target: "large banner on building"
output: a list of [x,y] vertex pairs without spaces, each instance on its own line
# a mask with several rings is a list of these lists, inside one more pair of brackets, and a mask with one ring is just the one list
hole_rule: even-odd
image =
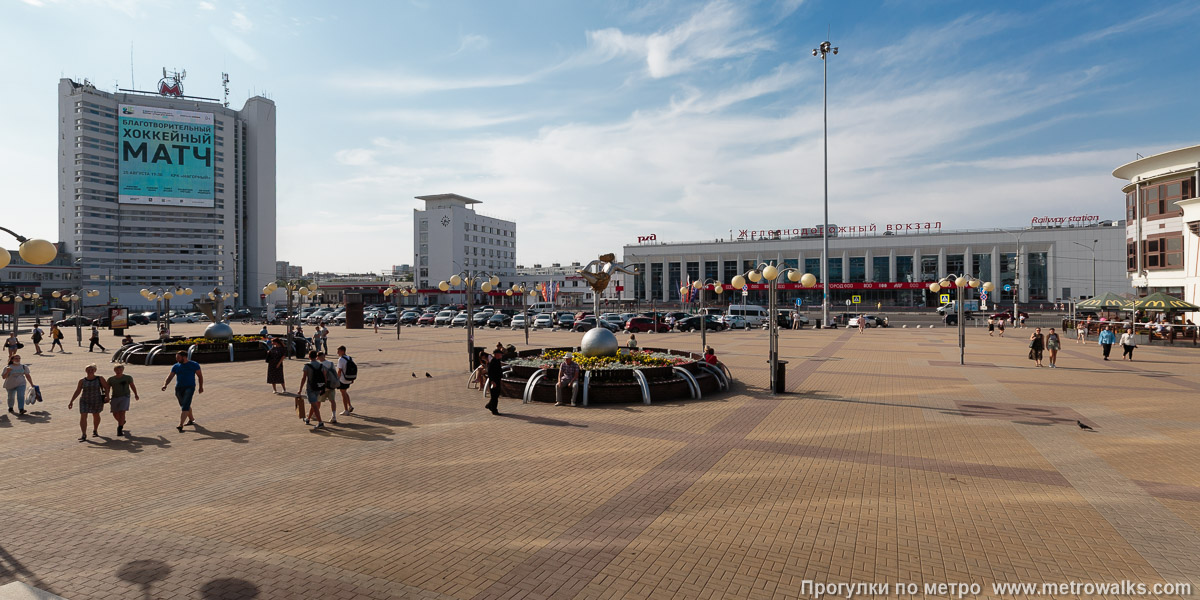
[[214,207],[214,120],[213,114],[120,104],[118,136],[119,172],[119,203],[200,207]]

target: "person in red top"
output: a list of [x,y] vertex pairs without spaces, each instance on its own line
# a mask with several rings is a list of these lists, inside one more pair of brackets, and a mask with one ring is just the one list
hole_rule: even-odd
[[710,364],[715,366],[719,364],[717,358],[716,358],[714,349],[711,347],[707,347],[705,351],[704,359],[706,363]]

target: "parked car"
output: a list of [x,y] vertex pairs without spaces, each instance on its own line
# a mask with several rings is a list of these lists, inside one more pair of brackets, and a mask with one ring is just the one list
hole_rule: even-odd
[[657,327],[655,327],[655,320],[647,317],[638,316],[630,319],[625,325],[624,329],[629,332],[634,333],[639,333],[653,330],[662,333],[670,331],[670,326],[660,319],[657,323]]
[[677,330],[681,332],[699,330],[701,326],[701,320],[703,319],[706,331],[721,331],[726,329],[726,325],[714,315],[709,315],[701,316],[697,315],[678,320],[674,325]]
[[880,328],[889,326],[888,319],[874,315],[864,315],[864,317],[867,321],[867,328],[881,327]]
[[552,316],[547,313],[540,313],[534,319],[532,325],[535,328],[551,328],[555,325]]
[[674,326],[676,322],[680,320],[685,319],[691,316],[689,313],[676,311],[666,313],[665,319],[668,324]]
[[564,312],[559,314],[556,320],[557,325],[561,328],[569,329],[573,327],[575,320],[574,315],[568,312]]
[[[77,322],[75,316],[68,316],[62,320],[55,322],[54,324],[61,328],[70,327],[74,327]],[[78,324],[81,326],[89,326],[92,324],[92,320],[86,317],[80,316],[78,318]]]
[[169,321],[172,323],[195,323],[199,320],[188,314],[184,314],[182,315],[177,315],[170,317]]
[[[1005,311],[993,314],[988,318],[997,319],[1012,320],[1013,316],[1011,310],[1005,310]],[[1028,318],[1028,313],[1024,311],[1018,311],[1019,317]]]
[[743,316],[739,315],[726,315],[722,317],[722,322],[727,328],[732,329],[736,328],[741,329],[748,329],[749,327],[747,319]]
[[393,312],[389,313],[385,313],[382,319],[381,323],[384,325],[394,325],[397,323],[398,319],[397,315]]
[[449,326],[456,315],[456,311],[450,310],[443,310],[437,314],[433,323],[438,326]]
[[[572,326],[572,331],[583,332],[593,329],[597,326],[597,320],[592,316],[587,316],[574,322]],[[620,330],[620,326],[615,323],[601,319],[599,322],[600,326],[614,333]]]
[[524,329],[526,321],[524,314],[517,314],[511,317],[510,325],[513,330]]
[[466,327],[468,316],[466,311],[460,311],[451,319],[450,324],[451,327]]
[[401,324],[413,324],[417,323],[421,315],[421,314],[415,311],[407,311],[400,315],[399,320]]
[[496,328],[508,326],[513,321],[513,317],[511,317],[502,313],[497,313],[490,316],[487,320],[486,325],[489,327]]
[[474,326],[479,327],[486,325],[492,313],[482,312],[484,311],[479,311],[474,314],[472,318]]
[[434,325],[437,315],[433,313],[425,313],[420,316],[417,320],[417,325]]
[[147,325],[152,321],[140,313],[134,313],[129,315],[129,323],[137,325]]

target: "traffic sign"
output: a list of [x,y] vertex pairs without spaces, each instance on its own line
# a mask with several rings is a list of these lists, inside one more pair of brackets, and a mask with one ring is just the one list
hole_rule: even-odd
[[742,292],[742,296],[745,297],[749,296],[748,295],[748,291],[744,290]]
[[796,298],[795,301],[796,306],[802,306],[802,298]]
[[1012,289],[1012,285],[1010,284],[1006,284],[1003,286],[1003,290],[1007,292],[1011,291]]
[[860,304],[861,302],[861,296],[859,295],[854,295],[853,294],[852,299],[853,304]]
[[845,301],[845,305],[847,306],[851,306],[852,303],[850,299],[848,299]]
[[940,297],[940,301],[942,304],[946,304],[950,302],[950,295],[948,294],[941,294]]
[[985,291],[981,291],[980,294],[980,301],[986,304],[986,302],[988,298],[988,293]]

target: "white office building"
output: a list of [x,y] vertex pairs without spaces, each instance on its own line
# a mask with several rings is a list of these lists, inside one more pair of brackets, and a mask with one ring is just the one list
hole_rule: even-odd
[[[182,95],[180,78],[163,77],[159,93],[130,91],[111,93],[66,78],[59,81],[59,190],[60,238],[79,262],[82,285],[111,291],[118,304],[135,307],[147,305],[139,290],[178,287],[194,288],[197,298],[213,288],[239,293],[238,305],[260,306],[260,288],[276,276],[276,108],[273,100],[251,97],[239,111],[228,108],[219,101]],[[103,296],[89,299],[89,304],[107,302]]]
[[[928,284],[950,274],[969,274],[997,285],[987,303],[1010,305],[1017,293],[1021,303],[1032,306],[1089,297],[1107,292],[1128,293],[1132,291],[1124,275],[1124,222],[1102,222],[1092,214],[1072,217],[1041,217],[1030,221],[1048,224],[1025,228],[959,231],[914,230],[880,231],[873,226],[849,227],[830,238],[828,270],[832,305],[838,305],[857,296],[862,304],[893,306],[936,306],[942,297],[927,291]],[[624,246],[624,264],[638,268],[641,277],[631,277],[634,297],[642,301],[679,302],[682,282],[709,279],[727,283],[764,261],[814,274],[821,281],[822,237],[798,230],[763,231],[763,237],[697,242],[646,242]],[[788,304],[799,298],[806,307],[821,304],[822,285],[807,290],[789,282],[780,284],[780,300]],[[748,302],[765,303],[766,283],[750,284]],[[724,302],[732,301],[727,292]]]
[[[437,289],[439,282],[449,280],[452,275],[465,271],[495,275],[501,279],[500,292],[512,285],[516,267],[516,239],[515,222],[485,215],[475,210],[481,201],[450,193],[415,197],[425,203],[425,209],[413,209],[415,284],[427,305],[464,302],[462,292],[443,293]],[[483,300],[483,293],[476,291],[476,300]]]
[[[1126,195],[1126,271],[1131,283],[1141,297],[1161,291],[1200,306],[1200,199],[1196,196],[1200,187],[1200,144],[1142,158],[1119,167],[1113,171],[1113,176],[1128,182],[1122,188]],[[1197,316],[1193,313],[1188,317],[1195,321]]]

